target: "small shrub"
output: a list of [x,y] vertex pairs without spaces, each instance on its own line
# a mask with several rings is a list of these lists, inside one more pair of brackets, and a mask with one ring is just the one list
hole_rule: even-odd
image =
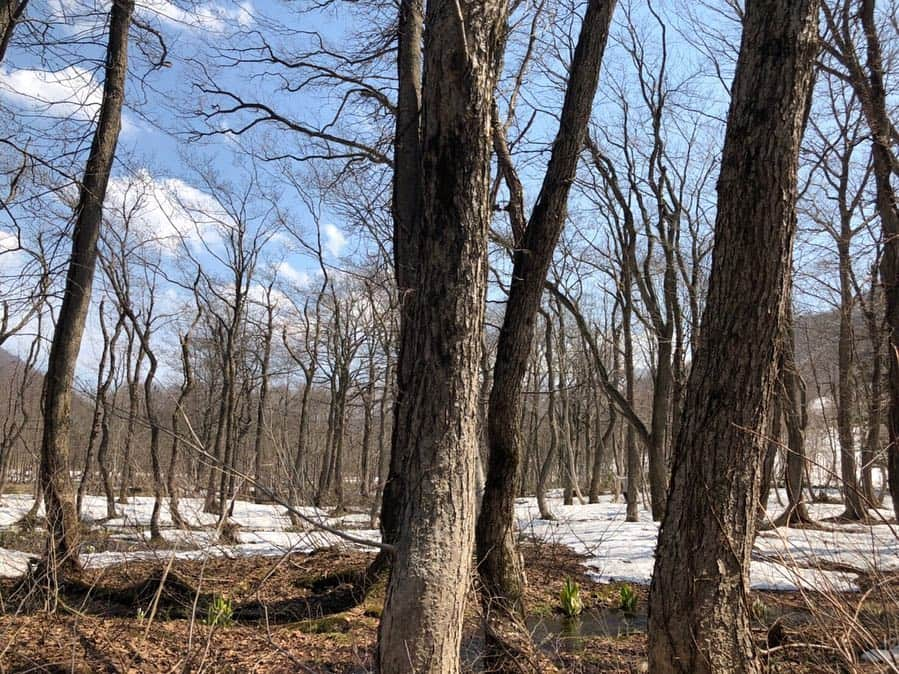
[[756,597],[751,607],[752,614],[757,621],[763,624],[767,623],[770,617],[770,610],[764,602],[757,598]]
[[213,627],[230,627],[233,623],[233,606],[231,600],[221,595],[215,595],[211,603],[208,605],[204,623]]
[[628,584],[623,584],[619,590],[619,606],[621,610],[627,613],[632,613],[635,611],[638,599],[636,594],[632,587]]
[[567,617],[576,617],[582,612],[583,607],[578,584],[569,577],[565,581],[560,596],[562,610]]

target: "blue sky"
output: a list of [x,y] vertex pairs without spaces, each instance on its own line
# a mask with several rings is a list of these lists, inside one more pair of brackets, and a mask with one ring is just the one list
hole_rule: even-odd
[[[334,164],[296,161],[296,156],[340,148],[327,141],[311,141],[277,123],[259,124],[241,136],[207,133],[246,126],[253,116],[221,114],[234,99],[201,91],[218,88],[236,93],[244,100],[265,103],[290,120],[348,136],[389,156],[390,149],[377,144],[391,120],[380,113],[375,94],[393,98],[389,56],[364,69],[369,98],[352,93],[354,86],[320,85],[307,69],[260,63],[231,66],[238,46],[244,59],[264,57],[263,40],[271,44],[275,53],[295,61],[320,46],[339,54],[358,51],[375,26],[388,25],[394,8],[389,3],[373,11],[351,2],[319,8],[308,2],[140,0],[137,11],[138,20],[163,36],[167,50],[164,60],[153,32],[133,27],[125,111],[116,167],[106,202],[109,214],[136,208],[135,226],[152,239],[163,266],[174,276],[189,267],[191,257],[214,271],[221,248],[221,225],[231,217],[216,192],[237,195],[248,192],[252,225],[276,228],[266,265],[279,273],[285,288],[307,285],[319,275],[319,262],[305,246],[321,245],[325,261],[335,269],[367,256],[376,244],[362,227],[365,207],[382,202],[389,186],[389,168],[365,166],[364,176],[376,175],[375,188],[344,180],[342,200],[328,200]],[[18,34],[0,68],[0,114],[7,114],[6,137],[46,161],[54,183],[65,182],[58,173],[80,176],[101,89],[105,18],[110,3],[91,0],[33,0],[27,11],[33,22]],[[665,123],[668,148],[674,157],[686,154],[686,141],[697,128],[702,147],[694,158],[697,173],[715,162],[721,140],[734,52],[726,50],[717,72],[704,53],[723,36],[735,45],[739,28],[724,12],[679,0],[668,0],[652,5],[666,24],[668,97],[677,114]],[[543,15],[533,50],[541,58],[530,67],[509,137],[527,131],[515,148],[529,203],[536,196],[553,134],[567,60],[579,25],[575,16],[561,9]],[[630,55],[629,15],[633,21],[635,42],[651,73],[660,63],[662,29],[644,2],[620,2],[602,73],[593,122],[594,131],[608,133],[610,153],[617,156],[626,100],[634,152],[641,154],[641,133],[648,123]],[[0,215],[0,247],[9,247],[17,224],[30,231],[64,228],[70,209],[64,188],[55,199],[15,200]],[[596,226],[596,208],[576,190],[570,205],[575,226],[565,233],[569,245],[607,246],[604,228]],[[510,85],[525,50],[529,22],[515,18],[499,100],[506,110]],[[98,323],[94,312],[88,326],[80,373],[89,372],[98,355]],[[11,272],[0,275],[0,292],[16,285],[17,254],[6,254],[2,264]],[[185,296],[171,289],[164,310],[173,314],[172,330]],[[349,95],[368,104],[330,124]],[[32,31],[49,26],[50,46],[37,44]],[[8,146],[0,146],[0,161],[5,166],[19,161]],[[701,209],[714,208],[713,179]],[[491,259],[502,270],[506,254],[495,252]],[[586,283],[600,286],[609,282],[596,273]],[[0,182],[0,196],[8,193],[8,185]],[[340,56],[328,62],[340,67]]]

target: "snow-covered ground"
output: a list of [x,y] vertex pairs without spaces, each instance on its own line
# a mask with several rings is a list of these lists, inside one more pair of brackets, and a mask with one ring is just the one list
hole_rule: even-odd
[[[751,570],[751,586],[756,589],[781,590],[811,589],[830,590],[858,590],[857,577],[848,567],[862,571],[899,571],[899,527],[883,523],[870,526],[822,523],[823,530],[779,528],[760,532],[757,538]],[[564,544],[588,557],[586,563],[598,581],[626,581],[641,584],[650,583],[658,527],[646,510],[640,512],[641,522],[625,523],[625,504],[603,496],[599,504],[563,506],[558,496],[554,495],[548,499],[557,521],[540,520],[535,499],[518,499],[516,506],[520,528],[537,539]],[[840,515],[842,505],[814,504],[809,507],[810,514],[817,519]],[[873,512],[876,521],[884,522],[892,515],[888,501],[884,510]],[[780,512],[773,491],[769,509],[774,518]]]
[[[202,499],[181,499],[179,505],[180,514],[188,526],[202,528],[174,529],[167,502],[163,504],[160,520],[163,538],[178,549],[166,550],[142,545],[149,537],[149,526],[153,504],[152,497],[132,497],[127,504],[116,504],[121,516],[101,523],[111,536],[131,545],[129,551],[83,552],[81,559],[87,568],[98,568],[130,560],[202,559],[207,556],[278,556],[292,552],[306,552],[339,544],[353,545],[335,535],[309,526],[307,530],[294,530],[284,508],[279,506],[236,501],[232,521],[239,525],[236,533],[239,545],[224,545],[216,543],[218,536],[214,529],[217,519],[216,515],[202,512]],[[337,518],[330,518],[327,512],[313,507],[300,507],[299,511],[308,518],[367,540],[379,541],[379,532],[367,529],[369,518],[365,513],[353,513]],[[30,496],[4,495],[0,500],[0,530],[19,520],[29,509],[34,501]],[[15,577],[25,572],[29,555],[19,551],[0,548],[0,576]],[[86,496],[83,517],[88,520],[101,520],[106,515],[106,501],[102,496]]]
[[[118,505],[122,517],[103,523],[110,535],[132,543],[130,552],[84,552],[83,561],[90,568],[135,559],[201,558],[207,555],[243,556],[248,555],[276,556],[291,552],[302,552],[337,544],[356,545],[319,530],[293,531],[283,507],[236,501],[233,520],[239,525],[237,546],[215,544],[215,515],[203,514],[201,499],[181,499],[181,513],[190,526],[205,529],[174,529],[166,504],[162,511],[163,537],[179,550],[152,549],[141,544],[147,538],[153,499],[146,497],[133,497],[128,505]],[[799,588],[845,590],[858,589],[856,571],[899,571],[899,528],[883,523],[870,526],[824,523],[825,530],[781,529],[762,531],[758,536],[751,572],[752,587],[759,589],[792,590]],[[586,564],[598,581],[625,581],[643,584],[649,583],[658,528],[646,511],[641,512],[641,522],[625,523],[625,504],[604,496],[599,504],[563,506],[559,494],[551,494],[548,500],[557,521],[540,520],[535,498],[524,498],[515,502],[520,531],[539,540],[564,544],[587,556]],[[326,512],[309,507],[301,510],[308,517],[348,532],[358,538],[377,541],[379,532],[369,529],[368,514],[358,513],[331,519]],[[0,529],[15,522],[27,512],[32,502],[28,496],[11,495],[0,498]],[[0,576],[18,576],[24,572],[29,556],[22,552],[0,548]],[[90,495],[85,501],[85,517],[98,520],[105,516],[105,500]],[[816,504],[809,507],[813,517],[821,519],[841,513],[841,505]],[[889,502],[879,514],[884,522],[891,514]],[[777,501],[772,495],[771,513],[777,515]]]

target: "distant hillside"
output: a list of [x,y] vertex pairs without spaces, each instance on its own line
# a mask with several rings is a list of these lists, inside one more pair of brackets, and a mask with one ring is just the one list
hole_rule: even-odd
[[[817,383],[824,394],[829,394],[838,381],[839,311],[832,311],[800,315],[795,317],[795,332],[796,358],[802,375],[812,396]],[[870,376],[872,349],[867,327],[857,311],[853,317],[853,328],[855,344],[856,367],[859,374],[863,375],[863,381]]]

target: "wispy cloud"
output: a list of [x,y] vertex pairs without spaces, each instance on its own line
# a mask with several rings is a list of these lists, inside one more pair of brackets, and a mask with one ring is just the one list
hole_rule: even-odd
[[347,242],[346,238],[339,228],[333,224],[324,224],[323,232],[325,236],[325,248],[335,257],[339,257]]
[[215,237],[219,225],[228,225],[231,219],[217,200],[207,193],[177,178],[156,178],[147,171],[142,171],[132,177],[116,177],[110,180],[105,205],[108,217],[117,218],[129,217],[132,229],[139,231],[143,237],[164,249],[174,252],[183,242],[192,243],[203,241],[209,242]]
[[96,114],[102,101],[102,86],[94,80],[92,72],[77,66],[71,66],[58,71],[52,71],[21,69],[0,69],[0,96],[20,107],[54,117],[72,117],[84,120],[92,119]]

